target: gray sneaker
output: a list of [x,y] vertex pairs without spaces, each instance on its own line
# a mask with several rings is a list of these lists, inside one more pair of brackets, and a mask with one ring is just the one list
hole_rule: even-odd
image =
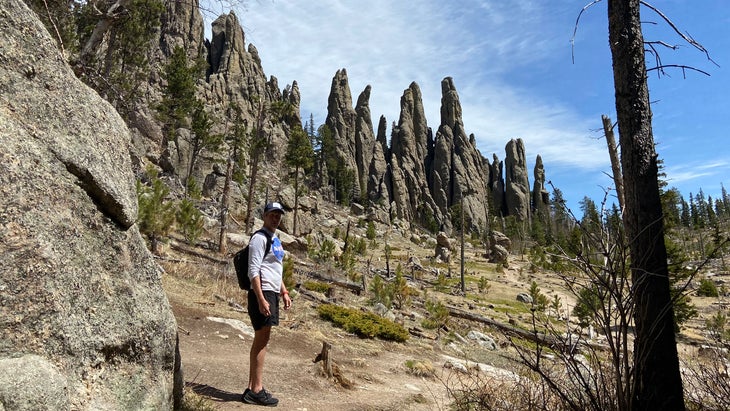
[[251,404],[274,407],[278,405],[278,399],[274,397],[268,392],[262,388],[262,390],[255,394],[252,390],[247,390],[244,394],[242,399],[244,403]]

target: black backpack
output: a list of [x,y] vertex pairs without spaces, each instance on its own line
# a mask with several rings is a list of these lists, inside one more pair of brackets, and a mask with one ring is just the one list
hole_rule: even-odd
[[[247,246],[240,250],[233,256],[233,261],[239,285],[240,288],[248,291],[251,287],[251,283],[248,275],[249,267],[249,245],[245,245]],[[272,243],[272,237],[266,230],[260,229],[251,236],[251,240],[257,233],[262,233],[266,236],[267,240],[264,256],[264,259],[270,250]]]

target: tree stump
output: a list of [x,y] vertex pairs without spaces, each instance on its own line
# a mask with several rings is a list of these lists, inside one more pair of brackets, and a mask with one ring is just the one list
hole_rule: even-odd
[[323,340],[323,344],[321,352],[317,355],[313,361],[315,363],[322,361],[323,370],[327,378],[332,378],[333,375],[331,357],[330,359],[329,352],[331,348],[331,344]]

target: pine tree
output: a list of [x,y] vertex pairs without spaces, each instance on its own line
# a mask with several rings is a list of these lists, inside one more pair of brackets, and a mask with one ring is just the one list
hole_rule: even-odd
[[687,228],[691,228],[692,224],[690,206],[685,199],[681,196],[681,206],[680,221],[682,226]]
[[204,223],[202,214],[195,206],[192,200],[188,198],[184,198],[179,203],[175,214],[176,220],[188,244],[194,245],[202,233]]
[[198,61],[190,62],[185,51],[182,47],[176,46],[163,74],[167,84],[163,91],[162,101],[157,107],[159,116],[164,124],[163,129],[168,140],[174,142],[177,148],[178,158],[182,163],[182,152],[177,131],[180,128],[189,128],[190,132],[187,143],[189,147],[188,167],[184,180],[187,187],[191,182],[195,165],[203,152],[217,152],[222,144],[222,136],[213,134],[210,131],[212,124],[201,100],[196,97],[196,82],[202,72],[202,63]]
[[227,237],[226,237],[230,199],[231,184],[234,180],[242,183],[242,168],[244,157],[243,155],[248,138],[248,130],[246,125],[241,121],[242,111],[239,105],[231,103],[228,110],[228,118],[232,120],[233,124],[229,129],[227,122],[227,129],[223,136],[228,148],[225,178],[221,200],[220,230],[218,248],[219,253],[225,253],[227,250]]
[[203,152],[218,153],[223,142],[223,136],[211,133],[212,122],[204,108],[202,101],[196,99],[192,108],[191,132],[189,138],[190,154],[188,167],[186,181],[191,181],[196,163]]
[[293,230],[292,234],[296,236],[297,230],[297,218],[298,202],[300,195],[299,187],[300,177],[300,171],[306,172],[310,170],[314,161],[314,153],[308,136],[304,130],[300,127],[295,127],[289,137],[285,159],[287,164],[295,169],[294,179],[295,201],[293,220]]
[[[99,9],[105,10],[109,5],[97,1],[83,2],[78,6],[77,19],[79,38],[84,47],[79,56],[74,62],[80,78],[111,103],[124,118],[128,118],[143,98],[150,69],[150,60],[153,41],[159,31],[161,14],[165,11],[162,0],[130,0],[117,3],[117,7],[112,14],[99,17]],[[99,29],[103,27],[105,31],[102,41],[98,41],[94,47],[89,47],[100,34]]]
[[151,181],[150,186],[145,186],[139,180],[137,183],[138,207],[138,223],[140,232],[146,235],[150,240],[152,253],[160,255],[160,241],[168,234],[172,227],[175,220],[175,207],[173,202],[168,200],[169,189],[165,185],[157,176],[156,170],[150,168],[147,172]]
[[167,83],[163,91],[162,99],[157,109],[160,118],[163,122],[163,128],[166,138],[171,141],[175,141],[176,130],[186,125],[189,117],[196,105],[195,92],[195,81],[194,70],[188,63],[188,58],[183,47],[177,46],[173,51],[168,63],[165,67],[163,77]]
[[572,230],[571,223],[572,220],[568,212],[564,198],[561,190],[553,186],[553,192],[551,202],[552,221],[553,225],[554,241],[559,245],[563,247],[567,245],[568,234]]

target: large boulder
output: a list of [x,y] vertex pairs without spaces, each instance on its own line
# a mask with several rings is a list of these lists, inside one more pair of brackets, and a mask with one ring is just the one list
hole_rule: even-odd
[[443,232],[439,232],[436,239],[435,256],[437,258],[444,262],[450,262],[451,253],[454,249],[454,242],[449,238],[447,234]]
[[0,409],[171,409],[177,325],[160,283],[161,271],[148,251],[136,225],[137,201],[129,151],[130,133],[115,109],[77,79],[37,17],[19,0],[0,0],[0,206],[0,377]]

